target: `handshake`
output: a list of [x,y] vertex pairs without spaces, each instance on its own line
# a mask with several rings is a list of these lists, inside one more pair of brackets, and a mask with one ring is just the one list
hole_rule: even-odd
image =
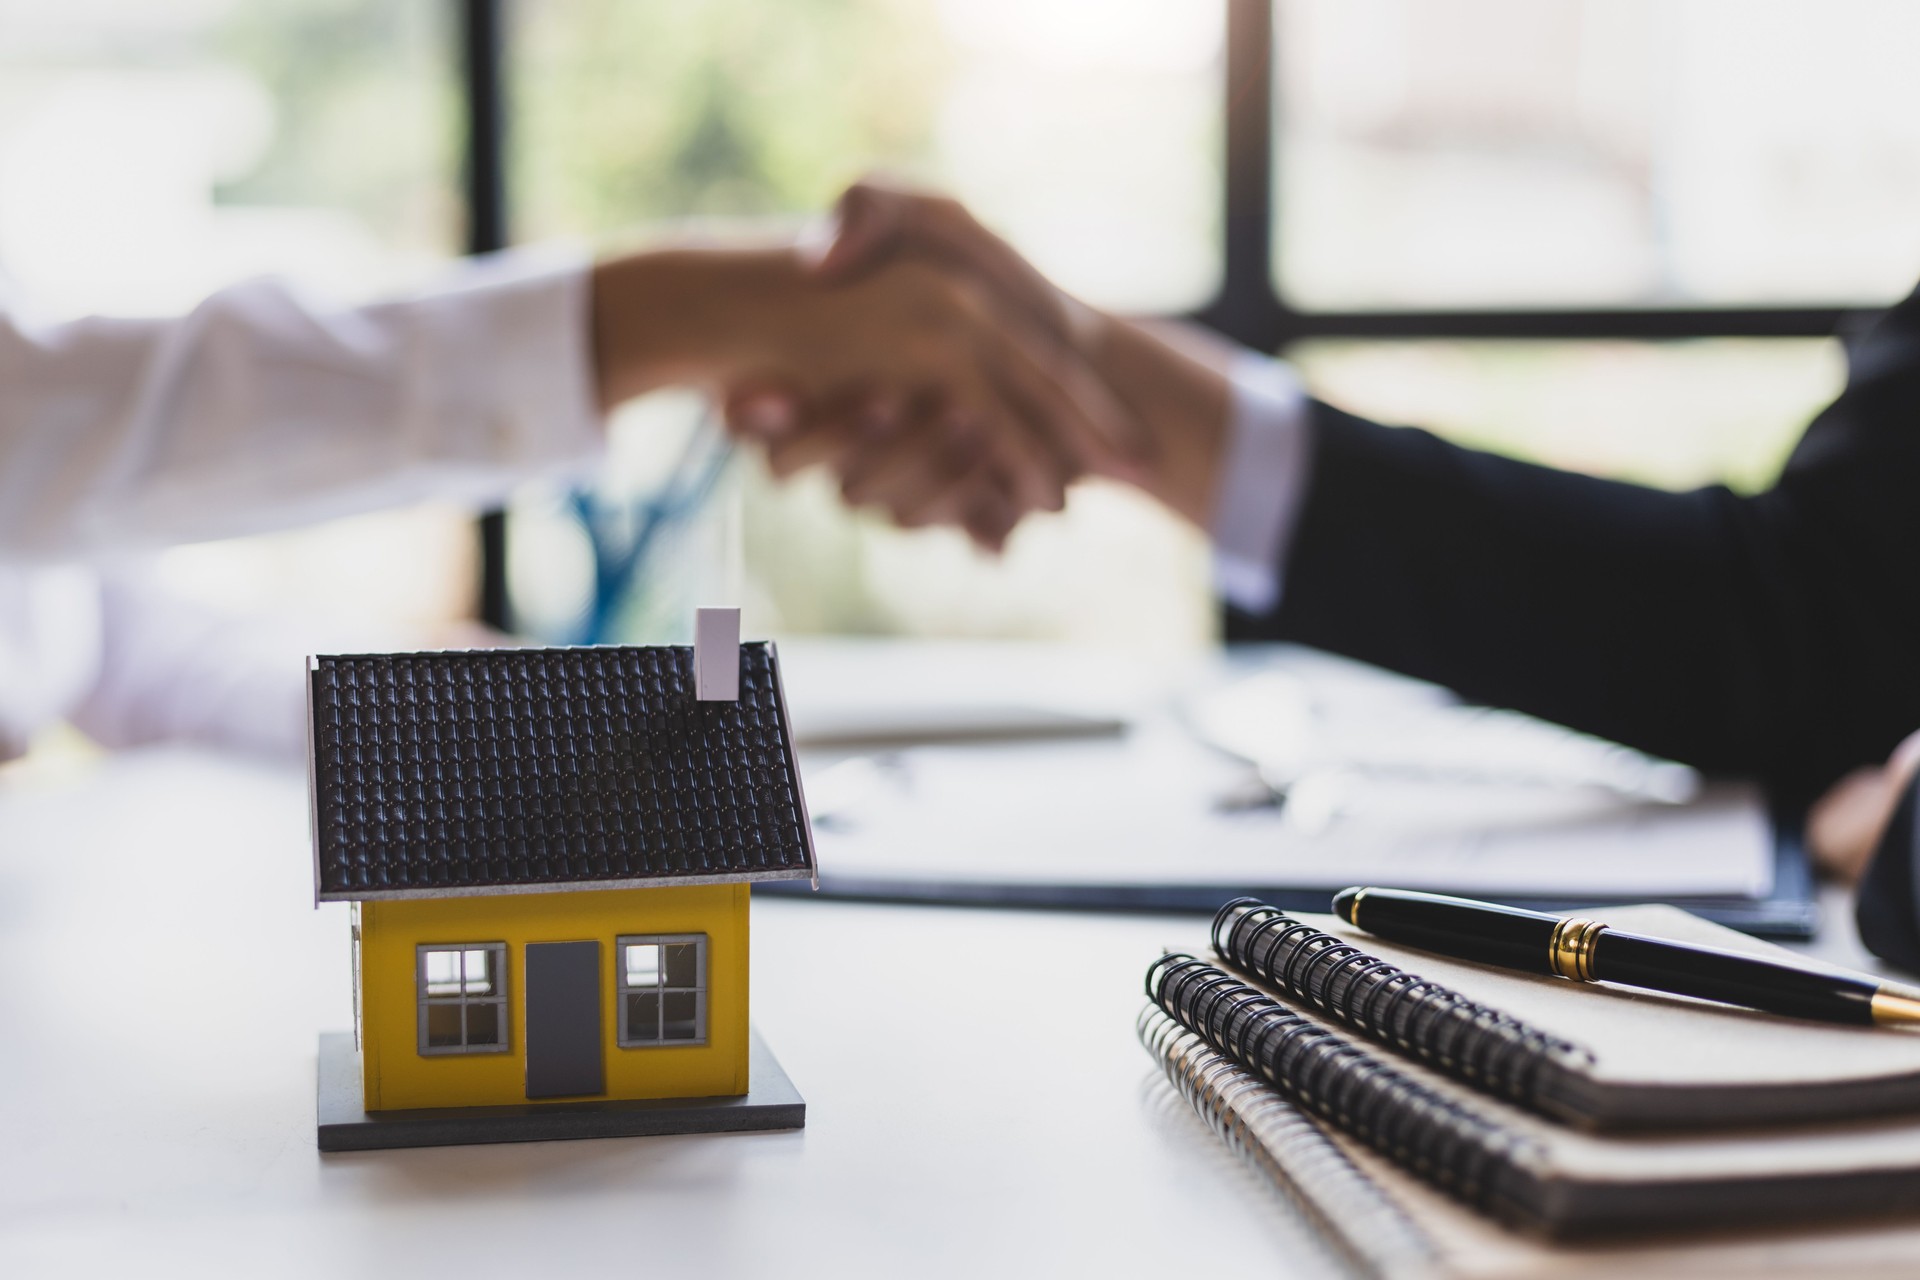
[[778,477],[818,465],[832,471],[848,504],[881,508],[903,527],[955,526],[994,552],[1028,513],[1061,509],[1069,483],[1097,475],[1134,484],[1204,529],[1226,422],[1228,348],[1196,333],[1149,327],[1090,308],[1061,291],[953,200],[865,182],[843,195],[833,236],[823,250],[678,250],[611,260],[596,269],[593,310],[595,358],[605,405],[668,383],[699,385],[722,401],[733,438],[760,447]]

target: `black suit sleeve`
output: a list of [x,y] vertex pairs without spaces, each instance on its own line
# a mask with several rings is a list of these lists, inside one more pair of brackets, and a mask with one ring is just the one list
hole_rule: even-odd
[[1920,588],[1913,565],[1920,546],[1920,303],[1910,298],[1865,334],[1846,391],[1809,429],[1773,490],[1745,497],[1720,487],[1677,493],[1561,472],[1454,446],[1422,431],[1381,427],[1319,404],[1313,408],[1314,467],[1285,568],[1282,600],[1273,614],[1251,621],[1254,635],[1303,642],[1442,683],[1473,700],[1509,706],[1716,772],[1760,777],[1786,800],[1806,800],[1850,768],[1879,760],[1920,722]]

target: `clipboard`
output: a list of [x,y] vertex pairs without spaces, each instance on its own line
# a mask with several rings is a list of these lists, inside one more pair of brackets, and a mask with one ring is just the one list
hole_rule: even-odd
[[[1286,911],[1329,912],[1332,892],[1270,884],[1188,885],[1008,883],[835,875],[829,862],[822,866],[818,896],[833,899],[912,904],[1134,913],[1182,913],[1208,916],[1233,898],[1252,895]],[[1797,942],[1815,937],[1819,921],[1817,885],[1796,821],[1784,823],[1775,815],[1772,893],[1759,898],[1675,896],[1662,900],[1719,923],[1759,937]],[[1558,912],[1584,907],[1646,902],[1646,895],[1574,899],[1519,896],[1500,900],[1529,909]],[[815,895],[805,882],[771,882],[757,886],[755,892],[795,898]]]

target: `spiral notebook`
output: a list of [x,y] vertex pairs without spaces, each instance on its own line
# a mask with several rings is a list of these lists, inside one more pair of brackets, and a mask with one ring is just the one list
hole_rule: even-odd
[[[1224,909],[1216,921],[1226,958],[1274,975],[1289,1004],[1235,972],[1190,956],[1164,956],[1149,969],[1148,993],[1162,1011],[1302,1109],[1319,1115],[1457,1200],[1509,1226],[1552,1238],[1727,1226],[1760,1218],[1786,1220],[1891,1212],[1920,1203],[1920,1115],[1910,1107],[1877,1120],[1864,1118],[1858,1095],[1879,1096],[1849,1057],[1886,1065],[1888,1045],[1911,1065],[1920,1054],[1920,1036],[1771,1019],[1686,1000],[1634,995],[1455,963],[1444,987],[1432,957],[1420,956],[1420,978],[1356,947],[1312,921],[1295,921],[1256,904]],[[1564,1098],[1583,1096],[1558,1085],[1596,1078],[1610,1087],[1584,1096],[1630,1100],[1635,1123],[1674,1115],[1677,1097],[1747,1126],[1702,1132],[1698,1115],[1658,1132],[1607,1135],[1581,1131],[1548,1117]],[[1529,1009],[1477,999],[1494,977],[1541,984]],[[1633,909],[1614,918],[1648,932],[1682,933],[1675,912]],[[1634,1047],[1658,1069],[1608,1081],[1599,1073]],[[1757,1108],[1765,1098],[1784,1098],[1800,1107],[1792,1124]],[[1335,1030],[1336,1020],[1367,1029],[1398,1053]],[[1818,1087],[1783,1077],[1797,1070],[1815,1074]],[[1559,1026],[1535,1020],[1540,1009],[1559,1013]],[[1614,998],[1630,1002],[1606,1017],[1599,1012]],[[1812,1122],[1841,1109],[1854,1119]]]
[[[1395,945],[1329,916],[1288,916],[1267,905],[1232,904],[1216,917],[1212,940],[1219,955],[1287,1000],[1479,1089],[1564,1124],[1587,1129],[1650,1129],[1829,1120],[1920,1111],[1920,1034],[1791,1020],[1694,1000],[1505,970]],[[1809,965],[1812,961],[1670,907],[1644,906],[1586,913],[1625,929]]]
[[1386,1280],[1549,1278],[1699,1276],[1869,1280],[1874,1277],[1911,1277],[1920,1267],[1920,1224],[1893,1222],[1765,1229],[1652,1241],[1549,1243],[1507,1232],[1446,1198],[1361,1144],[1318,1122],[1154,1006],[1147,1006],[1138,1024],[1139,1037],[1160,1066],[1168,1085],[1244,1162],[1274,1185],[1357,1275]]

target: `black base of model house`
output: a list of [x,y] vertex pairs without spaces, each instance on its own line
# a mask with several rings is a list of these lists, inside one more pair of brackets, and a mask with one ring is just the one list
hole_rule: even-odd
[[393,1111],[371,1114],[365,1111],[359,1058],[350,1032],[327,1032],[319,1036],[317,1088],[317,1143],[322,1152],[610,1137],[786,1130],[804,1128],[806,1104],[756,1030],[751,1033],[748,1094],[736,1097],[599,1101]]

